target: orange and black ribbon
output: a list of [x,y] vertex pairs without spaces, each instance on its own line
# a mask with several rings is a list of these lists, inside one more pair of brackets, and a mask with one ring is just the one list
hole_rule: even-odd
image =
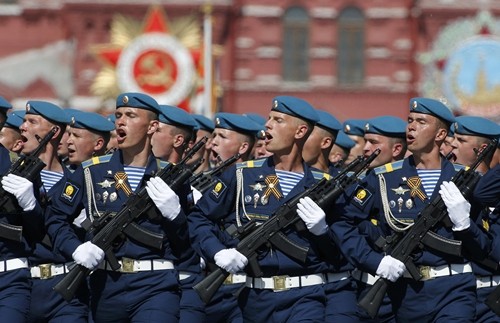
[[132,194],[132,191],[127,182],[127,178],[128,178],[127,174],[124,172],[118,172],[114,174],[115,184],[116,191],[117,190],[122,189],[125,193],[128,196]]
[[267,184],[267,188],[265,191],[263,196],[267,199],[268,199],[271,194],[272,194],[278,199],[282,198],[283,196],[279,190],[277,188],[279,181],[277,175],[268,175],[265,179],[265,183]]
[[426,194],[420,189],[420,187],[422,180],[418,176],[414,176],[409,178],[408,177],[407,184],[410,189],[410,195],[413,197],[417,196],[418,197],[423,201],[427,198]]

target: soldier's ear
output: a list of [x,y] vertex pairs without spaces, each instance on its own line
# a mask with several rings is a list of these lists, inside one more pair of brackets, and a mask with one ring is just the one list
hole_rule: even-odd
[[147,133],[149,135],[151,135],[154,134],[157,130],[158,132],[159,122],[158,120],[151,120],[149,123],[149,125]]
[[295,136],[296,139],[301,139],[305,137],[310,132],[309,129],[308,125],[304,123],[300,123],[302,124],[298,124]]

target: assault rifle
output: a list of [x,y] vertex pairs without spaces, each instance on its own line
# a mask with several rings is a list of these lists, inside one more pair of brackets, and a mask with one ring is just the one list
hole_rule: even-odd
[[[404,263],[412,278],[418,281],[423,277],[419,270],[413,262],[412,254],[417,250],[422,249],[424,245],[431,249],[458,256],[462,255],[461,248],[461,242],[455,240],[447,239],[438,235],[431,230],[439,224],[448,221],[446,205],[439,194],[434,200],[421,211],[411,228],[404,233],[396,233],[390,236],[386,239],[386,243],[382,248],[386,254]],[[464,197],[468,199],[481,176],[475,171],[482,161],[492,153],[497,146],[497,140],[492,140],[478,155],[473,165],[468,168],[461,169],[452,179]],[[387,290],[390,281],[383,278],[379,278],[364,297],[358,302],[359,306],[366,310],[369,315],[373,318],[377,315],[380,305]]]
[[220,175],[225,169],[231,165],[240,158],[240,154],[237,153],[223,162],[217,167],[208,172],[204,173],[200,173],[193,176],[190,180],[190,184],[200,192],[203,194],[205,192],[210,188],[216,183],[216,177]]
[[[45,137],[41,139],[37,136],[39,144],[35,150],[29,154],[22,154],[11,166],[7,174],[14,174],[25,178],[32,182],[34,182],[41,171],[46,165],[45,163],[38,158],[57,131],[58,127],[53,127]],[[16,197],[10,193],[5,191],[0,184],[0,212],[10,214],[19,213],[23,210],[19,206]],[[0,237],[3,238],[15,241],[22,241],[22,226],[17,226],[2,222],[0,222]]]
[[[138,238],[131,233],[138,232],[135,230],[144,230],[134,222],[134,220],[148,213],[150,209],[156,206],[149,196],[144,186],[137,193],[130,196],[125,204],[120,211],[113,216],[98,230],[96,230],[91,242],[103,250],[106,254],[106,258],[110,266],[114,270],[120,269],[120,265],[112,251],[113,242],[123,234],[127,235],[134,239]],[[200,141],[198,141],[178,164],[169,164],[158,172],[156,176],[160,177],[174,192],[179,190],[182,186],[192,175],[192,169],[185,163],[207,142],[207,137],[203,137]],[[90,274],[91,270],[81,265],[75,264],[64,278],[59,283],[54,286],[54,290],[60,293],[64,299],[68,301],[72,299],[81,283],[83,283],[86,277]],[[157,246],[161,250],[162,244],[163,236],[160,235]]]
[[[246,224],[241,232],[236,235],[240,240],[236,248],[241,253],[248,259],[248,271],[255,277],[261,277],[263,273],[257,259],[257,250],[263,246],[270,244],[290,257],[302,263],[306,262],[308,248],[301,247],[287,238],[282,230],[290,227],[303,225],[297,213],[297,205],[301,198],[308,196],[322,208],[326,208],[340,196],[346,188],[356,181],[358,177],[376,157],[381,152],[378,148],[372,155],[367,158],[360,156],[352,162],[340,173],[332,179],[323,178],[311,187],[284,204],[266,221],[259,225],[252,221]],[[208,303],[230,273],[218,267],[204,279],[193,287],[204,302]]]

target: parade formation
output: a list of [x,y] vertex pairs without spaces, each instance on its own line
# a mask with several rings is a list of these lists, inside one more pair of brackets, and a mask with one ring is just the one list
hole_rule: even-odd
[[333,115],[296,96],[276,96],[269,104],[268,116],[217,113],[213,120],[161,102],[144,93],[126,92],[116,98],[116,111],[110,116],[64,108],[45,101],[27,101],[25,110],[14,110],[8,101],[0,97],[1,142],[0,231],[0,318],[6,322],[451,322],[500,322],[500,254],[499,125],[485,117],[455,116],[441,101],[417,96],[409,100],[407,121],[388,115],[362,120],[346,120],[343,124]]

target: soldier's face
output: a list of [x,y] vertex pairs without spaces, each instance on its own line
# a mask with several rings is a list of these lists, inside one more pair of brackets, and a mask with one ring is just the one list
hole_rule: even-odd
[[156,131],[159,122],[151,119],[149,111],[143,109],[127,107],[120,107],[115,110],[116,122],[115,122],[117,137],[117,141],[119,149],[125,149],[137,147],[139,149],[146,146],[147,139]]
[[315,127],[312,132],[307,139],[303,147],[302,156],[305,162],[309,164],[315,164],[322,152],[321,145],[321,141],[323,138],[323,133],[319,127]]
[[363,155],[363,151],[365,144],[365,142],[364,137],[352,135],[348,135],[348,137],[352,139],[355,143],[354,147],[352,147],[346,161],[345,160],[345,164],[348,164],[359,156]]
[[3,127],[0,131],[0,144],[4,146],[7,149],[14,152],[18,152],[22,149],[23,143],[21,136],[19,131],[11,128],[9,127]]
[[447,156],[450,152],[454,151],[454,155],[456,155],[456,151],[453,150],[457,148],[454,145],[454,137],[446,137],[446,138],[443,143],[440,147],[440,152],[443,156]]
[[377,134],[368,133],[364,135],[365,143],[363,151],[366,157],[371,155],[377,148],[380,149],[380,153],[372,163],[371,161],[369,168],[373,168],[393,161],[393,141],[388,137]]
[[23,142],[24,142],[23,146],[22,153],[30,153],[35,150],[39,146],[39,142],[36,136],[40,136],[40,139],[46,136],[54,125],[40,115],[26,114],[24,121],[20,127]]
[[80,164],[84,161],[91,158],[94,152],[102,147],[102,141],[100,147],[97,147],[98,143],[97,140],[99,136],[85,129],[71,128],[68,132],[68,139],[66,140],[68,148],[68,154],[69,162],[76,165]]
[[265,125],[266,129],[266,149],[271,153],[284,155],[289,153],[295,142],[297,133],[301,122],[300,119],[290,116],[290,115],[275,111],[271,111],[268,119]]
[[[235,131],[226,129],[219,128],[215,128],[213,134],[211,154],[211,158],[218,164],[238,153],[242,154],[248,149],[250,149],[246,140],[246,136],[243,135]],[[243,147],[246,143],[246,149]]]
[[477,156],[473,149],[480,149],[481,143],[478,136],[474,136],[464,135],[455,133],[453,144],[456,148],[455,152],[456,158],[456,162],[465,166],[469,166],[473,164]]
[[173,133],[174,127],[160,122],[157,131],[153,134],[152,139],[152,146],[153,152],[155,156],[164,160],[168,160],[168,159],[171,154],[173,150],[175,137]]
[[64,133],[58,146],[57,152],[58,156],[62,157],[66,157],[68,154],[68,146],[67,142],[69,135],[69,128],[68,126],[66,130]]
[[408,150],[414,153],[416,152],[431,151],[435,143],[436,136],[439,130],[438,125],[438,119],[431,115],[421,113],[417,113],[411,112],[408,118],[408,123],[406,131],[406,135]]

